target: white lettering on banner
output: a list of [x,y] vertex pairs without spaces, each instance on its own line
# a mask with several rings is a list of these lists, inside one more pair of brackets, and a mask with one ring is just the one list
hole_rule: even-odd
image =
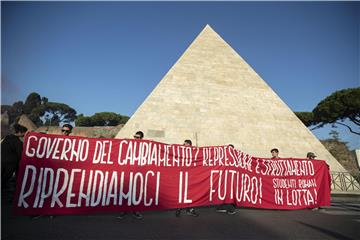
[[[180,171],[179,176],[179,195],[178,202],[181,203],[192,203],[192,200],[190,199],[188,199],[188,193],[187,195],[188,189],[188,172],[185,172],[184,177],[183,177],[183,173],[184,172]],[[184,186],[183,184],[183,180],[184,178]],[[185,193],[182,195],[183,191]]]
[[316,180],[317,179],[298,179],[298,184],[300,188],[311,188],[315,187],[315,188],[317,187]]
[[252,164],[253,158],[249,155],[236,150],[234,148],[230,148],[222,146],[223,147],[218,147],[204,148],[202,149],[203,153],[203,158],[202,165],[208,167],[219,166],[223,166],[241,168],[246,170],[250,172],[252,172]]
[[274,197],[275,203],[279,205],[283,205],[283,189],[274,189],[275,193],[274,191]]
[[[59,196],[63,194],[66,189],[67,183],[68,185],[68,180],[69,178],[67,170],[62,168],[61,168],[57,169],[55,184],[54,185],[54,189],[51,203],[51,207],[53,207],[55,206],[55,202],[57,203],[59,207],[63,207],[63,205],[59,199]],[[60,183],[61,172],[64,176],[63,181],[63,183],[59,191],[58,192],[59,181]],[[25,177],[24,178],[25,180]]]
[[312,161],[306,160],[288,160],[280,159],[276,160],[264,159],[257,159],[256,172],[257,173],[264,175],[273,176],[306,176],[311,175],[312,177],[315,173],[314,168]]
[[274,178],[273,181],[273,187],[276,188],[312,188],[317,187],[316,180],[317,179],[284,179]]
[[[293,189],[291,190],[286,190],[286,204],[290,206],[294,206],[311,205],[315,204],[315,199],[312,195],[312,192],[308,189]],[[314,189],[312,190],[316,192],[316,189]]]
[[[34,189],[34,184],[36,179],[36,175],[37,171],[35,167],[31,165],[27,165],[25,169],[25,171],[21,187],[20,195],[18,199],[18,207],[22,207],[27,208],[29,207],[29,205],[25,200],[25,198],[29,197],[33,191]],[[27,192],[25,192],[25,190],[26,184],[28,179],[29,171],[32,171],[30,186]]]
[[78,206],[76,204],[72,204],[71,202],[71,198],[75,196],[77,194],[73,193],[72,194],[72,190],[74,179],[74,177],[75,173],[80,172],[82,171],[79,169],[73,169],[71,172],[70,176],[70,180],[69,182],[67,194],[66,201],[66,207],[74,207]]
[[[53,208],[56,206],[63,207],[64,205],[69,208],[81,207],[85,206],[90,207],[114,205],[121,205],[136,206],[142,204],[146,206],[157,206],[159,203],[160,179],[160,172],[148,171],[144,173],[138,172],[124,172],[92,170],[89,171],[78,169],[67,170],[59,167],[56,172],[51,168],[40,168],[39,171],[32,165],[27,165],[25,171],[18,202],[19,207],[29,208],[29,200],[35,198],[32,208],[42,208],[46,206]],[[185,179],[187,185],[187,173]],[[186,197],[184,201],[190,201]],[[34,183],[37,179],[37,184]]]
[[110,204],[110,200],[113,199],[112,205],[116,205],[117,187],[117,182],[118,184],[117,178],[117,174],[116,172],[112,172],[114,173],[112,174],[108,190],[107,198],[106,199],[105,206],[109,206]]
[[89,139],[73,139],[57,137],[57,138],[44,136],[39,138],[33,135],[28,138],[25,150],[25,156],[30,157],[35,157],[39,159],[43,159],[43,158],[55,160],[76,161],[84,161],[87,159],[89,150]]
[[[134,186],[132,190],[132,202],[134,206],[139,205],[142,199],[144,182],[144,179],[142,174],[138,172],[139,173],[135,173],[134,178]],[[136,194],[137,190],[139,190],[139,195],[137,200],[136,197],[137,197]],[[139,185],[137,185],[137,184],[139,180]]]
[[[41,208],[43,207],[44,199],[48,198],[51,194],[52,193],[53,185],[51,184],[54,180],[54,171],[51,169],[48,168],[44,170],[44,180],[42,185],[42,189],[45,189],[41,191],[40,201],[39,206],[39,208]],[[47,191],[46,189],[46,183],[49,182],[48,187]],[[47,176],[49,175],[49,180],[47,180]]]
[[[180,145],[166,145],[150,142],[144,141],[140,141],[122,140],[119,144],[119,149],[117,163],[122,166],[125,165],[130,165],[141,166],[152,165],[162,167],[189,167],[197,164],[193,162],[193,148]],[[198,154],[199,150],[195,153]]]
[[101,164],[113,164],[113,162],[111,160],[112,141],[108,140],[104,140],[100,141],[96,141],[94,154],[92,163],[96,164],[100,163]]
[[317,203],[317,190],[315,189],[273,189],[275,190],[274,195],[275,204],[279,205],[296,206],[309,206],[316,205]]
[[[210,193],[209,200],[210,202],[214,201],[214,197],[215,195],[217,200],[223,200],[227,197],[231,199],[235,199],[239,202],[248,202],[254,204],[261,203],[262,191],[262,179],[254,176],[252,177],[245,173],[239,173],[238,171],[226,170],[211,170],[210,177]],[[218,183],[218,187],[214,187],[214,183]],[[228,178],[230,174],[230,179]],[[217,192],[217,194],[213,194]]]
[[34,203],[33,208],[37,208],[38,203],[41,191],[42,182],[43,178],[42,175],[43,177],[43,170],[45,169],[41,168],[40,167],[40,171],[38,181],[37,187],[36,196]]
[[276,188],[297,188],[296,179],[284,179],[274,178],[273,181],[273,187]]

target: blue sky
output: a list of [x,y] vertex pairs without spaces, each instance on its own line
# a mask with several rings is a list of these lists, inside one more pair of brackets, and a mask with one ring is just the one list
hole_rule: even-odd
[[[11,104],[16,101],[25,99],[30,92],[36,92],[52,101],[65,103],[76,109],[79,114],[91,115],[97,112],[110,111],[131,116],[207,23],[243,57],[283,100],[294,111],[311,111],[317,103],[336,90],[360,86],[359,74],[360,2],[209,2],[179,2],[175,3],[157,2],[2,2],[2,39],[2,98],[2,104]],[[360,139],[339,126],[340,137],[352,148],[360,148]],[[320,139],[328,137],[328,132],[332,129],[328,128],[313,131]]]

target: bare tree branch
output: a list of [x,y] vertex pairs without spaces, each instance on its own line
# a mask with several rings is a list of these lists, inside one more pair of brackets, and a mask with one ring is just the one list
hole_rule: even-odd
[[344,126],[348,128],[350,132],[354,133],[355,134],[360,135],[360,132],[356,132],[351,129],[351,127],[345,124],[339,122],[335,122],[335,124],[343,125]]

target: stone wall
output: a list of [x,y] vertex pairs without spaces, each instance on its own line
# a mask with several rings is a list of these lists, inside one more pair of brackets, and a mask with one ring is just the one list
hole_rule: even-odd
[[[105,126],[85,127],[75,127],[71,135],[74,136],[80,136],[92,138],[114,138],[123,126],[123,124],[121,124],[117,126]],[[48,126],[43,126],[36,129],[36,132],[41,132],[51,134],[61,134],[61,128],[59,127],[54,126],[46,127]],[[130,139],[133,136],[129,136]]]

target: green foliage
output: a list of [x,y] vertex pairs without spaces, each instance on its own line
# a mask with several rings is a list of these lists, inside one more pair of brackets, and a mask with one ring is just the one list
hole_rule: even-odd
[[61,103],[51,102],[50,103],[46,97],[41,97],[38,93],[32,92],[34,93],[30,93],[26,99],[25,104],[21,101],[15,102],[12,106],[6,105],[2,105],[2,112],[7,111],[9,116],[9,123],[11,124],[19,118],[22,114],[26,114],[37,126],[44,124],[57,126],[60,122],[70,122],[75,120],[76,116],[76,111],[68,105]]
[[94,115],[87,117],[89,116],[85,116],[82,114],[78,115],[76,121],[75,120],[76,126],[116,126],[118,126],[117,125],[126,123],[129,118],[129,117],[125,116],[112,112],[98,112],[100,113],[95,113]]
[[318,124],[318,127],[321,127],[326,124],[341,125],[347,127],[349,131],[360,136],[360,132],[352,129],[352,127],[344,123],[345,120],[349,120],[356,125],[360,127],[360,88],[350,88],[335,92],[327,97],[318,104],[313,111],[314,115],[314,122]]
[[296,116],[304,123],[304,125],[308,127],[314,124],[314,117],[312,112],[295,112]]
[[47,102],[43,104],[42,104],[40,108],[37,109],[46,123],[46,124],[53,125],[59,125],[59,123],[64,122],[70,122],[75,120],[76,118],[76,111],[72,108],[66,104],[62,103],[52,102]]
[[314,117],[315,122],[326,124],[330,123],[334,123],[338,121],[343,121],[347,119],[360,126],[360,88],[350,88],[339,91],[335,92],[323,100],[317,105],[313,111]]
[[307,112],[299,112],[295,113],[303,123],[307,126],[314,126],[311,130],[322,127],[327,124],[332,124],[333,126],[340,125],[347,127],[349,131],[355,134],[360,135],[359,131],[353,129],[353,127],[343,121],[348,120],[355,124],[355,125],[360,126],[360,88],[350,88],[334,92],[323,100],[315,107],[311,113]]
[[92,124],[91,117],[83,116],[85,115],[81,114],[79,115],[78,115],[75,121],[76,126],[93,126]]
[[[30,115],[32,112],[32,110],[40,106],[41,104],[41,98],[39,94],[34,92],[32,93],[30,93],[26,99],[23,110],[25,114]],[[32,120],[31,117],[30,119]]]

